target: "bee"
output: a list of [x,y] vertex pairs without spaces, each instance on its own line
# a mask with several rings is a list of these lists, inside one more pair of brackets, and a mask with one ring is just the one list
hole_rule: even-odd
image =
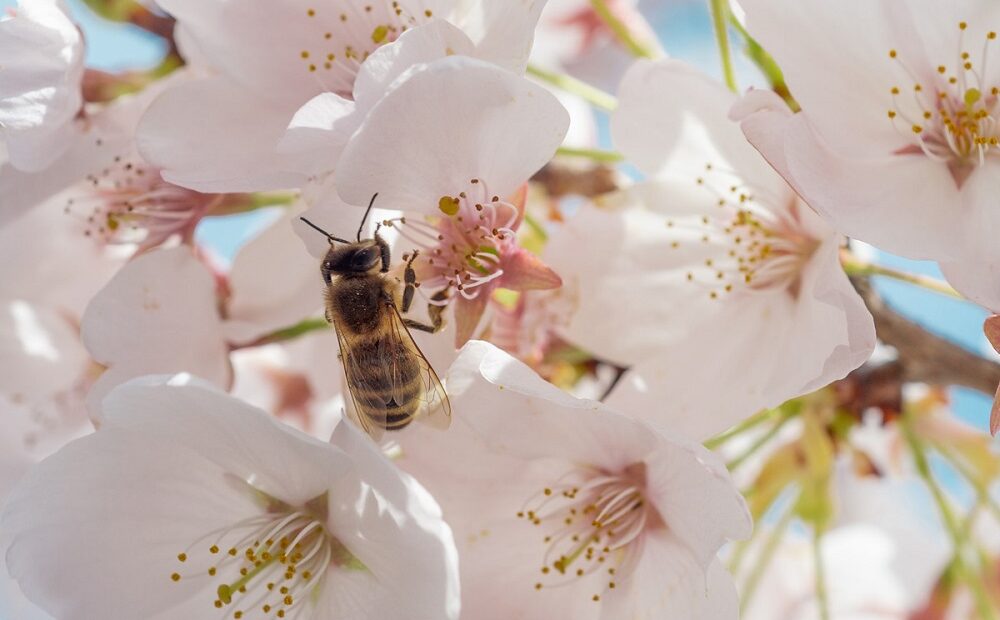
[[372,238],[362,240],[361,234],[377,195],[372,196],[354,242],[335,237],[303,217],[303,222],[326,236],[330,246],[320,266],[325,286],[325,317],[333,326],[338,339],[347,384],[354,406],[351,414],[356,423],[376,440],[384,430],[401,430],[417,418],[423,418],[443,428],[450,423],[451,409],[446,393],[437,375],[411,336],[409,328],[436,334],[443,326],[440,307],[430,306],[431,325],[401,316],[409,311],[417,284],[412,265],[417,256],[416,250],[406,258],[403,283],[389,275],[391,252],[389,245],[378,233],[380,225],[376,226]]

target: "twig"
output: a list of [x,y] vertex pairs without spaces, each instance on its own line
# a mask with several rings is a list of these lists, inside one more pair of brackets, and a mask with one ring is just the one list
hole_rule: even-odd
[[881,341],[894,347],[898,352],[902,370],[902,379],[907,382],[918,382],[940,385],[956,385],[970,388],[992,396],[1000,382],[1000,365],[928,331],[923,327],[897,313],[885,303],[868,280],[856,278],[852,281],[874,317],[876,331]]

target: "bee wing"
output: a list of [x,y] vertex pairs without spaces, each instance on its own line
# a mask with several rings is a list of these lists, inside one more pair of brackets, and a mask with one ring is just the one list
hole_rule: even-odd
[[[421,402],[421,408],[416,414],[417,418],[438,428],[445,429],[451,424],[451,406],[446,392],[437,374],[416,343],[405,324],[395,304],[390,304],[392,311],[390,315],[390,323],[396,339],[410,350],[420,369],[419,379],[421,386],[418,398]],[[397,400],[406,397],[413,389],[403,381],[393,381],[393,392]],[[394,378],[400,376],[399,366],[401,362],[396,355],[389,358],[393,365],[392,374]]]
[[[347,406],[347,413],[354,423],[377,441],[381,439],[385,429],[373,422],[363,411],[384,408],[382,399],[371,397],[375,392],[365,379],[365,373],[360,370],[366,362],[363,358],[362,349],[352,345],[334,322],[334,330],[337,336],[346,379],[346,383],[351,399],[351,406]],[[368,363],[378,363],[378,360],[368,360]]]

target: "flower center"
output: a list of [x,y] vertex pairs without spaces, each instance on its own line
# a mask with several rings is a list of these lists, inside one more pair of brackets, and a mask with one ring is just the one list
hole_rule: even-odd
[[150,248],[162,243],[175,234],[189,236],[204,213],[220,200],[220,196],[199,193],[163,181],[158,171],[126,158],[116,157],[113,164],[100,172],[86,176],[86,189],[75,192],[66,202],[64,212],[83,222],[84,235],[105,244],[139,244],[143,248]]
[[[306,603],[323,582],[323,578],[330,565],[344,565],[360,567],[360,562],[338,541],[327,532],[321,517],[311,508],[295,509],[268,497],[269,505],[267,512],[208,533],[178,554],[177,558],[185,572],[174,572],[169,577],[175,582],[188,579],[209,577],[221,581],[216,590],[217,596],[213,604],[217,609],[232,606],[230,613],[232,618],[298,618],[307,607]],[[325,497],[309,502],[309,506],[325,506]]]
[[[634,465],[617,474],[593,470],[578,469],[562,477],[558,483],[546,488],[531,498],[517,516],[542,531],[542,540],[545,550],[541,567],[542,579],[533,585],[536,590],[573,584],[584,577],[604,573],[606,581],[601,590],[616,588],[616,577],[631,569],[638,554],[638,546],[633,544],[645,530],[662,522],[658,514],[645,502],[643,494],[645,474],[643,465]],[[600,591],[590,597],[595,602],[600,600]]]
[[754,192],[733,173],[724,171],[709,163],[705,167],[705,175],[696,178],[696,184],[710,193],[717,208],[715,214],[667,219],[666,225],[674,237],[669,246],[674,250],[694,246],[721,246],[721,251],[709,252],[707,258],[686,273],[686,279],[695,285],[706,287],[709,297],[716,299],[737,291],[759,292],[783,290],[797,296],[802,271],[819,244],[806,229],[801,219],[800,204],[795,198],[788,207],[780,197],[767,195],[765,191]]
[[[384,221],[385,225],[397,228],[401,236],[415,245],[420,254],[415,264],[421,285],[433,289],[453,288],[465,299],[476,299],[484,290],[488,294],[492,287],[485,286],[503,276],[502,260],[516,245],[515,229],[519,222],[519,211],[516,206],[489,192],[486,182],[480,179],[471,179],[468,189],[453,196],[442,196],[438,205],[443,216],[431,221],[416,219],[400,218]],[[432,304],[446,303],[433,299],[427,299]]]
[[893,107],[887,113],[896,128],[913,141],[915,149],[933,159],[951,165],[959,183],[966,177],[953,167],[967,168],[974,163],[983,164],[987,155],[995,154],[1000,146],[998,95],[1000,91],[997,84],[988,83],[987,67],[997,35],[994,31],[986,33],[979,60],[975,63],[965,47],[968,24],[961,21],[957,55],[952,66],[940,63],[922,82],[895,49],[889,50],[889,56],[901,66],[914,82],[908,97],[905,87],[893,86],[890,91],[893,98]]
[[409,8],[405,2],[382,0],[374,0],[364,3],[357,0],[349,0],[336,7],[307,8],[305,16],[306,23],[302,30],[305,44],[299,54],[299,59],[310,74],[314,74],[324,89],[351,99],[355,77],[363,61],[380,46],[394,40],[407,29],[433,17],[433,12],[429,9]]

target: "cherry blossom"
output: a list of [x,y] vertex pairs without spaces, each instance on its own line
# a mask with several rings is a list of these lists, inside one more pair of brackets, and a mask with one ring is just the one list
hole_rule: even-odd
[[[262,10],[251,2],[166,0],[160,5],[178,19],[183,51],[211,70],[210,76],[168,91],[153,106],[140,129],[143,155],[161,167],[168,181],[203,191],[245,191],[303,186],[318,166],[332,168],[339,151],[377,98],[386,63],[398,65],[397,75],[414,61],[406,55],[378,51],[423,23],[447,29],[456,49],[467,51],[514,70],[523,70],[531,46],[534,24],[545,2],[522,0],[501,3],[410,0],[366,2],[352,0],[336,7],[299,0],[281,0]],[[311,149],[315,142],[278,145],[290,123],[312,135],[311,129],[332,130],[323,138],[321,154]],[[319,128],[311,125],[316,116],[324,117]],[[366,62],[370,56],[379,56],[373,63]]]
[[[747,137],[808,202],[844,233],[907,257],[942,261],[961,277],[954,284],[978,301],[986,295],[999,304],[994,283],[976,273],[988,269],[995,273],[999,259],[992,233],[998,224],[992,198],[998,171],[997,95],[1000,84],[1000,61],[996,31],[1000,29],[1000,14],[990,2],[926,3],[857,2],[835,9],[822,2],[766,2],[742,0],[748,29],[776,58],[802,111],[794,115],[778,98],[755,94],[756,101],[740,112]],[[842,51],[830,41],[849,41]]]
[[[379,205],[405,212],[407,217],[391,222],[419,253],[415,266],[425,280],[419,290],[444,286],[455,296],[456,346],[471,338],[492,292],[498,286],[521,290],[556,287],[560,281],[554,272],[516,244],[515,232],[523,216],[523,194],[517,194],[521,185],[552,156],[566,131],[569,118],[556,99],[541,88],[512,73],[470,58],[453,57],[431,63],[399,83],[374,107],[342,156],[336,175],[339,196],[349,204],[364,205],[378,192]],[[515,130],[523,138],[512,142],[505,137]],[[425,165],[429,158],[439,164],[430,168]],[[442,101],[440,92],[452,93]]]
[[458,617],[458,583],[454,543],[433,499],[409,477],[399,473],[364,436],[347,424],[339,424],[329,444],[311,438],[274,421],[270,416],[184,375],[139,379],[112,392],[102,406],[102,430],[71,444],[33,469],[10,495],[0,516],[7,566],[29,598],[58,618],[127,617],[133,618],[248,617],[317,618],[453,619]]
[[250,344],[259,338],[311,316],[321,316],[322,299],[317,265],[302,249],[287,216],[277,220],[241,248],[228,272],[218,271],[188,246],[150,251],[129,262],[91,301],[82,322],[82,336],[92,357],[106,367],[88,396],[88,406],[93,413],[108,390],[126,380],[147,374],[188,371],[220,387],[229,387],[232,377],[229,355],[231,348]]
[[62,0],[20,0],[9,16],[0,21],[0,140],[5,148],[9,164],[18,170],[35,172],[46,168],[59,158],[71,144],[76,118],[82,106],[81,84],[84,68],[83,64],[84,44],[82,35],[70,17]]
[[684,417],[712,414],[719,432],[746,415],[822,386],[852,370],[866,360],[875,344],[873,321],[839,265],[840,236],[823,223],[757,155],[725,115],[734,98],[720,86],[681,63],[640,61],[624,78],[611,128],[618,148],[648,176],[641,183],[596,205],[584,205],[552,238],[544,258],[578,290],[578,305],[560,334],[598,357],[634,367],[609,400],[622,410],[642,410],[638,402],[671,402],[672,423],[684,428]]
[[[695,443],[656,432],[593,401],[577,399],[548,384],[521,363],[487,342],[471,341],[462,351],[446,377],[456,418],[446,434],[413,427],[402,434],[400,465],[415,475],[437,497],[456,536],[462,573],[463,608],[469,617],[484,619],[573,617],[578,618],[736,618],[736,601],[731,580],[714,556],[726,539],[748,536],[751,523],[742,500],[718,459]],[[455,463],[462,463],[462,475],[455,476]]]

